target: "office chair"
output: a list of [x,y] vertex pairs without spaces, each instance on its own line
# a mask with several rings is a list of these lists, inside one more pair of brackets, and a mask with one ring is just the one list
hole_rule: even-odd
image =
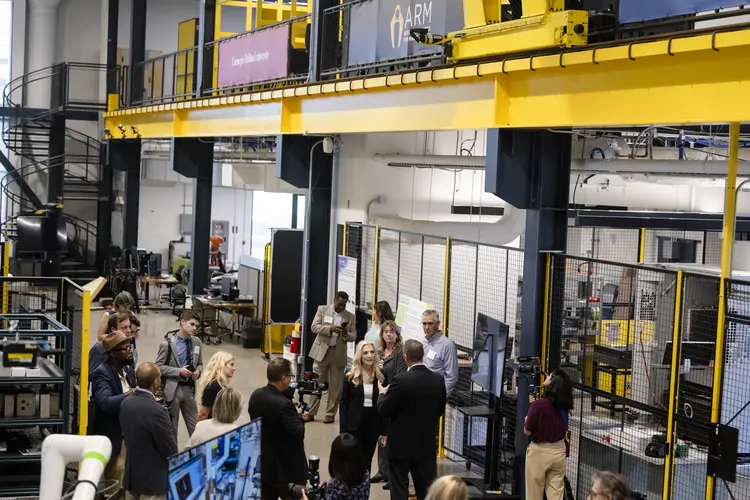
[[[170,291],[170,297],[169,299],[172,306],[172,315],[175,316],[178,322],[182,313],[185,309],[187,298],[187,290],[185,286],[181,284],[176,284]],[[165,335],[165,339],[170,339],[173,334],[177,333],[179,329],[168,331]]]

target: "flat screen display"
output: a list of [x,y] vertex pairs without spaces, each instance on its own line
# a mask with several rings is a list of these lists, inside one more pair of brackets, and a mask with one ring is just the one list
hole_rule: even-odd
[[498,397],[501,397],[509,332],[509,326],[479,312],[477,316],[476,333],[474,344],[474,361],[472,367],[472,381]]
[[22,253],[61,252],[65,251],[67,247],[67,232],[65,220],[59,215],[52,216],[20,216],[16,218],[17,225],[18,239],[16,251]]
[[260,484],[261,420],[256,420],[204,443],[173,456],[169,460],[168,489],[167,500],[260,500]]

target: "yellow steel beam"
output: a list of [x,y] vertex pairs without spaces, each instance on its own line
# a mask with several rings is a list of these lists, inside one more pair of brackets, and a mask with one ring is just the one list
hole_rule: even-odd
[[[663,123],[750,122],[750,38],[750,28],[741,30],[591,49],[569,51],[559,54],[442,68],[330,82],[115,111],[105,113],[106,127],[116,139],[137,137],[130,126],[134,126],[142,138],[332,133],[354,133],[493,128],[615,126]],[[674,103],[691,101],[701,99],[701,106],[679,106]],[[124,124],[125,136],[116,127]]]

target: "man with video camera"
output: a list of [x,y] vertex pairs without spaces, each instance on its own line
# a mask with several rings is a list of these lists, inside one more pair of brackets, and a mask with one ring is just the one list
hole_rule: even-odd
[[[337,412],[339,403],[347,360],[347,342],[352,342],[356,340],[355,320],[354,314],[346,310],[346,305],[349,299],[347,292],[338,291],[332,305],[319,306],[311,327],[312,332],[316,334],[309,356],[314,360],[313,371],[319,375],[319,384],[328,384],[328,399],[324,424],[333,423]],[[313,397],[309,410],[304,416],[304,422],[313,421],[317,413],[320,403],[320,397]]]
[[304,484],[307,478],[307,463],[304,447],[304,422],[293,402],[284,394],[289,388],[294,376],[293,367],[289,360],[278,358],[270,361],[267,367],[267,386],[255,390],[251,396],[248,408],[251,420],[261,418],[261,500],[290,500],[289,483]]

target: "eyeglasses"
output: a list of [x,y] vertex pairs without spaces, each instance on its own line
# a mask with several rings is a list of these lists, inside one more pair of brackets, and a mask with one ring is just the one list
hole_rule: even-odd
[[432,326],[436,324],[435,322],[422,322],[422,326]]
[[117,347],[115,350],[120,351],[131,351],[133,347],[132,344],[128,344],[130,343]]

